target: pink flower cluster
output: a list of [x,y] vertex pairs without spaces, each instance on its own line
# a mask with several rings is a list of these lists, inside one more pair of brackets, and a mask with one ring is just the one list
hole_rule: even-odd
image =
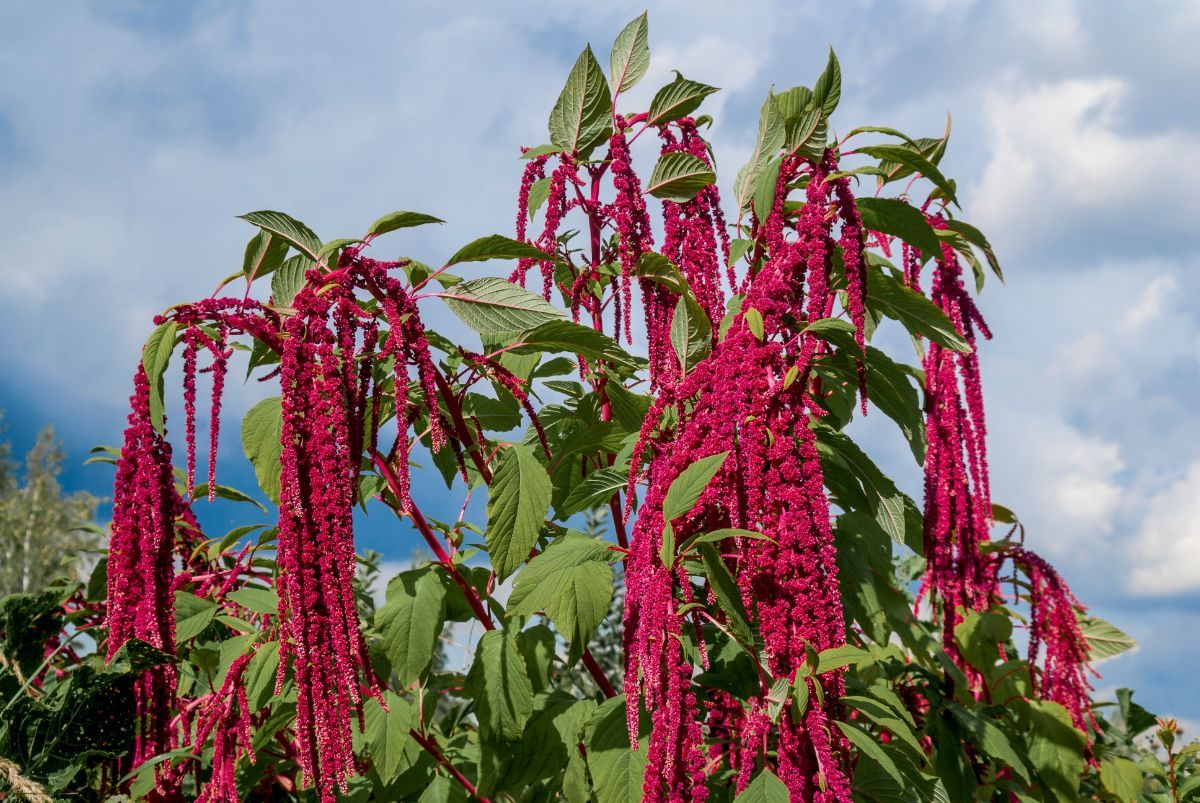
[[[961,265],[953,248],[944,242],[934,270],[930,299],[944,312],[972,350],[964,354],[930,342],[924,359],[926,394],[926,433],[924,539],[927,567],[921,591],[935,594],[943,607],[940,613],[946,651],[958,657],[952,632],[960,619],[958,609],[981,610],[988,608],[996,584],[979,546],[987,541],[992,518],[986,447],[986,430],[976,333],[990,339],[991,334],[963,282]],[[903,246],[908,284],[919,292],[920,257],[911,246]],[[931,214],[928,221],[936,228],[946,228],[943,218]]]
[[[140,365],[134,379],[134,392],[115,480],[107,582],[108,661],[131,639],[139,639],[171,655],[175,655],[173,587],[173,558],[176,518],[187,509],[174,487],[170,445],[152,423],[149,380]],[[138,723],[129,768],[135,767],[156,755],[177,746],[178,735],[171,726],[170,715],[176,699],[177,673],[172,663],[150,668],[136,681],[135,694]],[[162,766],[156,769],[157,799],[168,800],[177,798],[180,778]]]
[[[809,394],[810,366],[822,343],[811,333],[795,334],[796,319],[829,316],[835,302],[830,280],[835,210],[831,213],[827,162],[812,165],[791,159],[786,166],[774,210],[762,224],[769,259],[746,283],[742,313],[710,354],[677,384],[662,387],[651,409],[632,460],[630,486],[649,452],[648,488],[634,528],[628,565],[625,620],[626,676],[631,736],[636,737],[639,697],[653,717],[644,796],[648,801],[703,800],[706,794],[699,737],[690,666],[682,656],[680,607],[693,593],[684,569],[664,565],[661,554],[665,524],[662,507],[667,489],[686,467],[709,455],[730,453],[692,511],[671,522],[677,544],[690,535],[728,526],[760,531],[770,540],[733,538],[719,548],[762,637],[764,653],[757,657],[769,677],[795,678],[809,648],[820,650],[844,644],[845,636],[828,502],[810,420],[816,408]],[[727,749],[743,789],[768,750],[771,732],[777,731],[774,766],[796,800],[848,801],[847,746],[831,722],[843,684],[839,672],[806,682],[822,684],[823,705],[815,694],[798,722],[786,706],[776,730],[767,715],[766,685],[748,714],[731,705],[712,709],[712,727],[742,733]],[[784,215],[786,187],[803,169],[810,172],[805,205],[794,222]],[[664,412],[674,407],[676,426],[655,434]],[[746,317],[753,308],[763,323],[757,334]],[[714,263],[688,257],[695,268]]]
[[1042,698],[1062,705],[1070,714],[1075,727],[1086,732],[1089,725],[1098,731],[1098,726],[1092,713],[1089,695],[1092,688],[1086,674],[1096,674],[1090,666],[1091,648],[1081,630],[1077,614],[1086,610],[1053,567],[1037,554],[1021,547],[1009,546],[995,560],[995,569],[1005,557],[1027,577],[1029,588],[1030,612],[1028,630],[1028,659],[1034,679],[1035,693]]

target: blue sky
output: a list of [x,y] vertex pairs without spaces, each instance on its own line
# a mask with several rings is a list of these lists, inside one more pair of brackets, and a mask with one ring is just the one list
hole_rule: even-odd
[[[1101,666],[1100,690],[1131,684],[1150,707],[1200,724],[1200,691],[1193,679],[1200,651],[1200,561],[1200,314],[1197,310],[1200,116],[1193,94],[1200,75],[1200,6],[1194,3],[940,0],[837,3],[691,0],[651,6],[652,71],[631,100],[630,109],[670,77],[670,68],[723,89],[708,102],[719,169],[727,183],[750,151],[759,104],[768,88],[812,81],[832,44],[842,62],[845,88],[834,126],[890,125],[915,135],[938,135],[949,110],[955,131],[942,169],[958,180],[966,218],[987,231],[1006,269],[1008,284],[990,283],[981,303],[997,338],[983,348],[995,498],[1022,515],[1031,546],[1054,561],[1093,610],[1140,638],[1139,652]],[[511,231],[518,167],[515,148],[545,142],[545,120],[571,62],[589,40],[604,62],[612,37],[641,5],[559,2],[437,4],[277,2],[127,2],[10,5],[0,14],[6,38],[0,53],[0,280],[0,401],[17,448],[27,447],[42,422],[54,422],[72,455],[68,484],[106,495],[111,474],[80,465],[89,445],[119,442],[129,379],[153,315],[170,304],[210,293],[219,278],[238,268],[249,228],[233,216],[255,209],[282,209],[309,223],[324,239],[355,235],[382,212],[400,208],[430,212],[449,222],[395,239],[397,251],[433,263],[480,234]],[[233,386],[225,419],[222,480],[251,485],[237,441],[237,421],[264,388]],[[918,471],[885,421],[869,419],[856,426],[884,464],[916,492]],[[364,525],[361,542],[403,562],[416,542],[389,522]],[[440,480],[418,483],[431,508],[454,514]],[[222,507],[208,516],[215,529],[235,514]]]

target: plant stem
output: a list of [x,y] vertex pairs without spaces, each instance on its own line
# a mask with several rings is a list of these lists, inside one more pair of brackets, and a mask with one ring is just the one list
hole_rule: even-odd
[[476,788],[441,752],[434,741],[424,736],[414,729],[410,729],[410,735],[440,764],[464,787],[469,795],[476,798],[483,803],[491,803],[488,798],[477,795]]

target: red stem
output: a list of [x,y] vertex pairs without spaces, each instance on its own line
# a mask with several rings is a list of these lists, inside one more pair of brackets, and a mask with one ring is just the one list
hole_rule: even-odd
[[483,803],[490,803],[489,799],[477,795],[475,786],[442,754],[434,741],[422,735],[414,729],[410,729],[410,735],[440,764],[464,787],[469,795],[476,798]]

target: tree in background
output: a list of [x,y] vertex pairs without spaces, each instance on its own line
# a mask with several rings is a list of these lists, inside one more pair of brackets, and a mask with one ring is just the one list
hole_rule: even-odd
[[0,444],[0,594],[39,592],[60,576],[73,574],[102,541],[93,525],[98,499],[85,492],[64,493],[59,481],[65,456],[52,428],[49,424],[39,432],[35,444],[26,455],[23,476],[18,476],[17,466],[11,457],[11,443]]

